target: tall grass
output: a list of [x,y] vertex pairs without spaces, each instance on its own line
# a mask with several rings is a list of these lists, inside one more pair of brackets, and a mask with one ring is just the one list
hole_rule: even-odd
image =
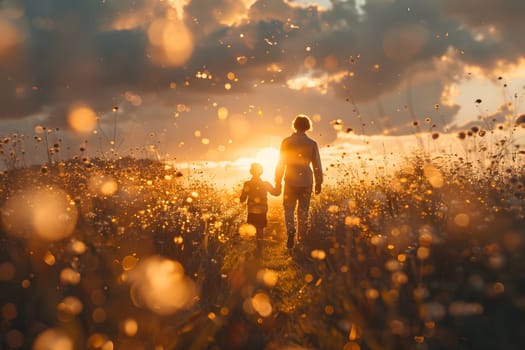
[[[365,158],[353,163],[344,158],[333,170],[335,177],[312,202],[310,236],[290,255],[285,248],[280,205],[272,206],[265,241],[259,242],[239,230],[245,219],[244,207],[237,202],[238,193],[218,188],[204,177],[191,176],[159,161],[128,158],[90,159],[81,153],[69,162],[56,156],[62,144],[46,145],[48,160],[45,165],[32,167],[24,164],[20,136],[2,140],[5,170],[0,176],[0,205],[2,216],[0,270],[2,323],[1,348],[30,348],[46,328],[63,332],[77,349],[492,349],[496,348],[521,349],[525,344],[522,330],[525,326],[524,185],[522,153],[513,135],[488,141],[489,131],[483,136],[471,129],[458,136],[461,152],[435,155],[429,149],[439,147],[440,137],[431,137],[425,149],[408,156],[392,171],[371,169]],[[133,270],[155,255],[180,263],[199,291],[191,304],[165,315],[139,301],[129,280]],[[31,211],[31,192],[60,190],[65,191],[79,216],[74,229],[66,239],[44,240],[23,222],[23,235],[6,223]],[[20,197],[25,208],[8,205]]]

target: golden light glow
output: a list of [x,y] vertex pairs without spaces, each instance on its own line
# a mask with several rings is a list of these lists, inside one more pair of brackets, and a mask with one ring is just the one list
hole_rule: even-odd
[[272,311],[272,305],[271,305],[269,296],[265,293],[261,292],[256,294],[252,297],[251,302],[253,308],[259,315],[263,317],[267,317],[271,315]]
[[275,270],[264,268],[266,269],[262,269],[257,272],[257,279],[261,282],[268,287],[273,287],[277,284],[278,278],[278,272],[274,271]]
[[138,261],[138,260],[135,256],[131,255],[127,255],[122,261],[122,267],[124,271],[128,271],[133,269],[136,265]]
[[218,119],[221,120],[226,120],[228,117],[229,112],[227,108],[225,107],[220,107],[217,112]]
[[81,105],[72,106],[68,114],[67,120],[70,127],[73,131],[81,133],[87,133],[91,131],[96,128],[97,122],[97,116],[95,112],[89,107],[85,105]]
[[179,20],[182,20],[184,16],[184,7],[191,1],[189,0],[168,0],[168,2],[176,12],[177,16]]
[[138,106],[142,105],[143,101],[141,96],[131,91],[126,91],[124,94],[125,99],[130,102],[133,106]]
[[239,228],[239,235],[244,238],[248,238],[255,237],[256,233],[256,229],[254,225],[248,224],[244,223],[246,224],[242,224]]
[[83,309],[83,305],[81,301],[76,297],[72,296],[66,296],[57,306],[57,310],[64,312],[71,315],[78,315]]
[[51,252],[47,251],[44,255],[43,259],[44,261],[47,265],[52,266],[56,263],[56,259],[54,255]]
[[461,227],[465,227],[469,226],[470,220],[470,216],[464,213],[458,213],[454,218],[454,222],[457,226]]
[[270,174],[272,178],[279,159],[279,152],[276,148],[272,147],[267,147],[262,149],[257,153],[255,157],[255,161],[261,164],[266,174]]
[[214,11],[214,15],[218,22],[224,25],[229,26],[233,26],[241,23],[248,18],[248,12],[250,8],[257,0],[238,0],[230,3],[236,5],[234,6],[223,7],[223,11]]
[[69,267],[63,269],[60,273],[60,280],[62,284],[66,284],[75,285],[79,283],[81,279],[81,276],[79,272]]
[[326,257],[326,253],[324,250],[314,249],[316,250],[312,250],[310,255],[311,255],[312,258],[319,260],[324,260]]
[[315,57],[311,56],[307,56],[304,60],[303,62],[304,66],[308,69],[313,69],[316,65],[317,61],[316,61]]
[[328,70],[333,70],[337,68],[338,64],[338,62],[337,57],[333,56],[326,56],[323,61],[324,68]]
[[441,173],[436,167],[431,164],[425,164],[424,169],[423,167],[424,174],[427,179],[433,188],[440,188],[444,186],[444,179]]
[[20,44],[22,40],[22,36],[18,29],[9,21],[0,18],[0,33],[2,33],[0,36],[0,58],[5,55],[7,55]]
[[261,176],[262,179],[268,181],[273,182],[273,175],[278,162],[279,156],[279,152],[276,148],[272,147],[266,147],[259,150],[255,150],[255,157],[246,157],[237,159],[234,163],[237,168],[245,172],[245,178],[248,174],[249,176],[248,171],[252,163],[260,163],[263,169],[263,173]]
[[73,253],[78,255],[82,254],[87,251],[87,246],[84,242],[77,240],[72,240],[71,244],[70,242],[69,248]]
[[230,115],[229,114],[228,123],[229,130],[232,136],[232,139],[236,141],[241,140],[247,137],[250,133],[250,124],[248,120],[243,116],[238,114]]
[[134,13],[127,13],[119,16],[113,21],[109,27],[110,30],[122,31],[123,30],[131,30],[142,26],[144,22],[144,18],[140,14]]
[[118,189],[118,184],[112,176],[104,174],[95,174],[89,179],[88,186],[90,192],[94,195],[110,196],[114,194]]
[[123,327],[124,332],[127,336],[132,337],[136,335],[138,331],[138,324],[136,320],[132,318],[127,318],[129,319],[124,320],[122,324],[122,329]]
[[348,71],[338,71],[330,74],[320,71],[309,70],[309,72],[300,74],[287,80],[286,84],[289,89],[294,90],[300,90],[313,89],[317,90],[320,94],[328,94],[328,87],[330,83],[337,83],[341,81],[348,76]]
[[163,66],[182,66],[189,60],[193,53],[194,45],[193,36],[191,32],[182,21],[178,20],[156,19],[150,26],[147,33],[150,44],[154,63]]
[[12,235],[30,239],[35,237],[49,241],[53,241],[62,239],[70,235],[73,231],[76,225],[78,216],[78,211],[74,203],[66,192],[58,188],[48,187],[44,188],[29,188],[8,199],[2,209],[2,222],[6,231]]
[[48,329],[39,334],[33,345],[32,350],[73,350],[73,342],[71,338],[63,331],[58,329]]
[[247,63],[248,62],[248,58],[247,57],[243,55],[244,56],[238,56],[236,59],[237,62],[242,65]]
[[157,256],[152,256],[138,262],[136,267],[132,270],[128,272],[129,280],[131,283],[130,295],[133,302],[136,306],[147,308],[160,315],[167,315],[172,314],[193,304],[198,294],[196,285],[191,279],[185,276],[184,269],[181,264],[176,261]]
[[112,350],[114,349],[114,345],[112,341],[108,339],[109,338],[105,335],[100,333],[93,333],[88,339],[87,343],[90,349],[92,348],[95,349],[108,350]]

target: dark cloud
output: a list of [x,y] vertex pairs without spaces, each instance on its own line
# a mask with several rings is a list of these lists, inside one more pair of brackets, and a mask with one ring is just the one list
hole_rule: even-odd
[[[371,102],[365,103],[360,107],[362,118],[365,124],[364,129],[365,133],[370,134],[400,135],[411,134],[417,132],[442,131],[447,131],[454,115],[458,112],[459,106],[455,105],[450,106],[441,104],[439,97],[444,88],[441,82],[434,81],[414,82],[408,81],[402,93],[398,92],[387,93]],[[357,133],[361,132],[360,126],[355,119],[351,126]]]
[[495,30],[510,36],[505,38],[523,47],[523,40],[519,40],[521,37],[520,31],[515,29],[522,28],[523,16],[525,12],[525,4],[523,1],[509,0],[486,0],[481,3],[475,0],[466,0],[460,1],[446,0],[439,1],[445,14],[451,16],[458,18],[464,24],[475,29],[493,26]]
[[502,60],[510,62],[514,62],[523,57],[525,49],[525,40],[523,40],[523,15],[525,11],[525,2],[513,0],[487,0],[482,2],[471,0],[460,1],[448,0],[436,1],[444,15],[458,20],[461,25],[451,38],[453,45],[463,50],[463,59],[470,63],[477,64],[489,71],[497,62]]

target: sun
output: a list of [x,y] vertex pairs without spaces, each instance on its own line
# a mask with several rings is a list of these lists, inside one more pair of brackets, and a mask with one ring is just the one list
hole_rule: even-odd
[[256,162],[262,165],[263,169],[262,179],[268,181],[273,182],[274,178],[275,169],[277,165],[279,157],[279,152],[277,148],[271,147],[263,147],[265,148],[255,149],[253,151],[254,156],[250,157],[240,158],[234,162],[234,166],[239,170],[246,174],[250,167],[252,163]]
[[263,166],[264,172],[262,177],[268,179],[273,179],[273,175],[278,162],[279,156],[279,152],[276,148],[272,147],[266,147],[258,151],[255,157],[255,162],[259,163]]

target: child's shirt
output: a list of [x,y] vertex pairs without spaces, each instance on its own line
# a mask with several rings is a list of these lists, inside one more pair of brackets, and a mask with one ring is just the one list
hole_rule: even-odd
[[259,178],[253,178],[250,180],[245,182],[243,186],[242,192],[240,197],[240,201],[243,202],[247,200],[248,213],[265,214],[268,210],[267,197],[267,193],[274,195],[279,195],[279,193],[270,183]]

